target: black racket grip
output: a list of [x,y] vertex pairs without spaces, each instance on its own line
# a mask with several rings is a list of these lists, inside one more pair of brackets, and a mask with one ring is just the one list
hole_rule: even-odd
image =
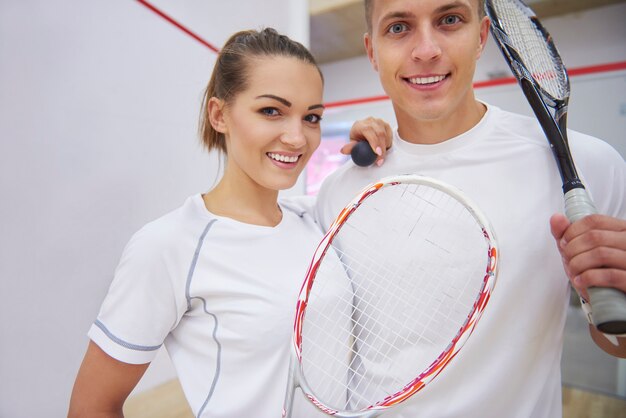
[[[603,333],[613,335],[626,334],[626,293],[614,288],[595,287],[591,287],[587,289],[589,296],[594,326]],[[570,222],[574,222],[588,215],[598,213],[590,197],[584,188],[577,188],[571,190],[565,194],[565,213]]]
[[364,167],[372,165],[376,160],[378,156],[372,149],[367,141],[360,141],[352,148],[351,153],[351,157],[354,163],[359,166]]

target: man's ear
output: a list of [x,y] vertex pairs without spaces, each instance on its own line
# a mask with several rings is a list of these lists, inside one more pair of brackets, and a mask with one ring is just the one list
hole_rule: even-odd
[[216,131],[225,134],[228,132],[227,125],[225,121],[225,110],[224,101],[215,97],[211,97],[207,104],[207,109],[206,109],[209,121],[211,125]]
[[366,32],[364,35],[364,43],[368,58],[374,70],[378,72],[378,66],[375,55],[374,51],[373,42],[371,38],[370,32]]
[[479,40],[479,45],[477,53],[477,59],[480,57],[486,45],[488,39],[489,33],[490,24],[491,24],[489,17],[484,16],[481,21],[480,25]]

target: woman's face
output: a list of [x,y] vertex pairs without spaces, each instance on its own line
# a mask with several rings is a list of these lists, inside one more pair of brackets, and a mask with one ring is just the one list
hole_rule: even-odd
[[242,185],[247,183],[253,186],[273,190],[280,190],[292,187],[313,153],[319,145],[321,137],[320,124],[323,108],[322,102],[323,84],[320,74],[315,66],[292,57],[274,57],[253,58],[249,63],[248,88],[236,95],[232,101],[223,108],[223,122],[227,153],[227,163],[224,176]]

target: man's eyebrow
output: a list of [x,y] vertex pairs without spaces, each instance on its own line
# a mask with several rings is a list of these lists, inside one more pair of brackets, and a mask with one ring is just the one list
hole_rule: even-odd
[[394,11],[390,12],[381,18],[381,21],[386,21],[392,19],[405,19],[410,18],[415,16],[411,13],[406,11]]
[[269,94],[264,94],[256,97],[257,99],[262,98],[269,98],[280,102],[284,105],[288,107],[292,107],[292,103],[285,99],[281,97],[275,95]]
[[466,4],[462,2],[456,1],[448,4],[446,4],[437,9],[436,11],[440,13],[445,12],[449,10],[459,8],[466,9],[470,9],[470,7]]

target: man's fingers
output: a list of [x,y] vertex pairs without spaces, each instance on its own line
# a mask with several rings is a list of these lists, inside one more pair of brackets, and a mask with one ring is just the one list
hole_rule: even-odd
[[[579,275],[574,277],[573,284],[577,289],[586,289],[590,287],[607,287],[619,289],[623,292],[626,292],[626,271],[612,268],[601,268],[597,269],[590,269]],[[585,297],[587,292],[582,292]]]
[[[578,276],[586,271],[594,269],[617,269],[626,270],[626,251],[620,249],[608,247],[597,247],[585,252],[576,254],[575,256],[569,259],[565,257],[567,264],[569,273],[573,276]],[[567,247],[565,253],[570,249]]]
[[[590,252],[596,249],[605,248],[619,250],[626,253],[626,246],[625,233],[621,232],[602,230],[589,230],[567,242],[564,237],[562,241],[567,244],[562,247],[562,255],[567,259],[571,259],[579,255]],[[623,263],[626,264],[626,259]],[[601,256],[604,254],[597,254]]]
[[616,218],[598,214],[590,215],[583,218],[574,223],[566,230],[563,238],[568,242],[573,240],[574,238],[592,230],[602,230],[620,232],[626,232],[626,220]]
[[553,236],[557,243],[559,250],[561,247],[561,245],[558,245],[563,237],[564,234],[570,224],[568,220],[564,215],[560,214],[554,214],[550,219],[550,226],[551,232]]

